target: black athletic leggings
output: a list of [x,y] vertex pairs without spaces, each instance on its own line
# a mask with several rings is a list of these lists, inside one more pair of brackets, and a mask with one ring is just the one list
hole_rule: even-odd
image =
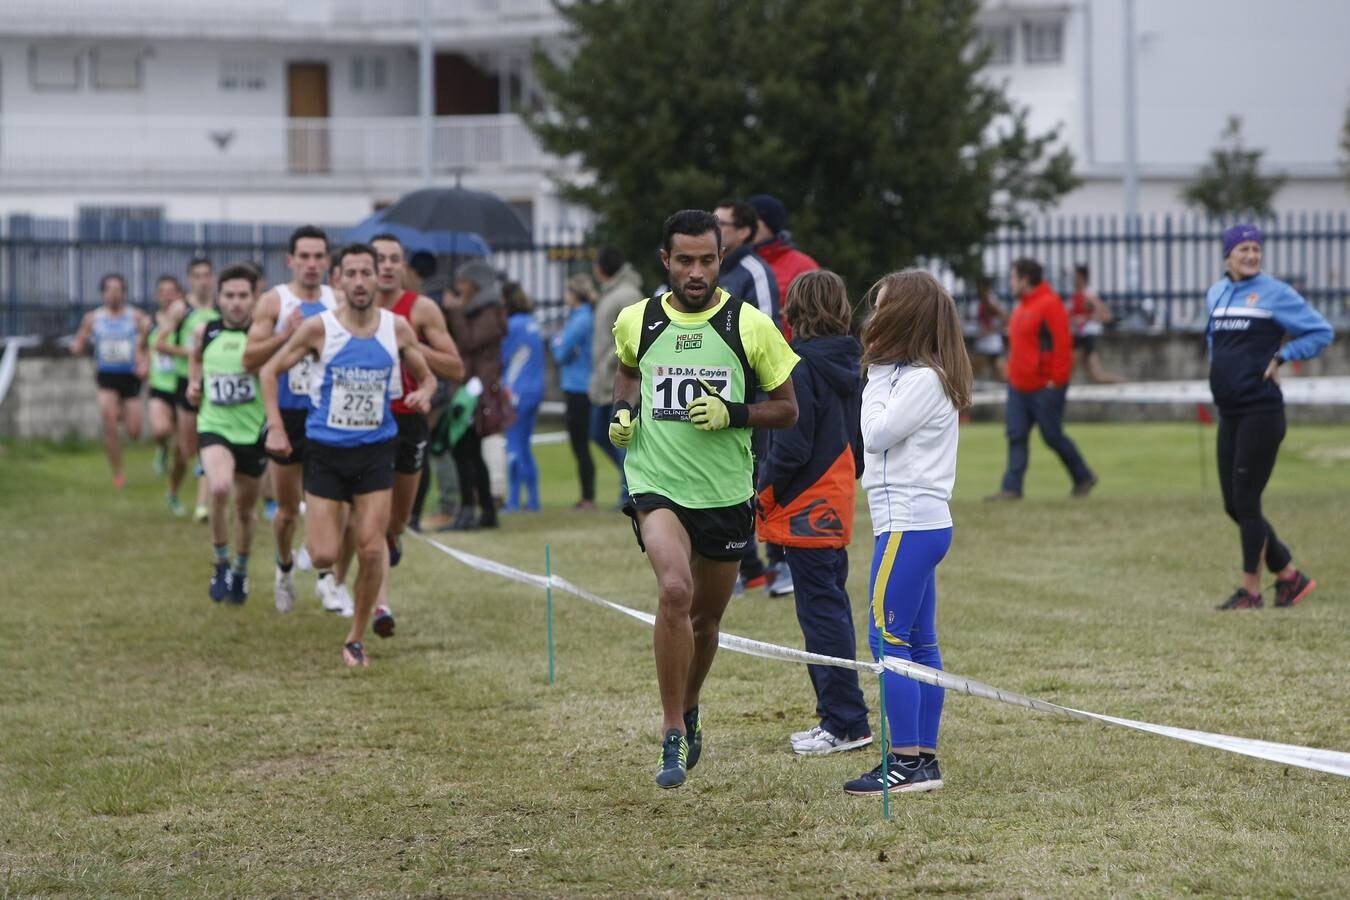
[[1291,561],[1290,550],[1279,541],[1273,528],[1262,516],[1261,495],[1273,471],[1279,446],[1286,432],[1285,412],[1280,409],[1235,416],[1221,416],[1218,429],[1218,470],[1225,511],[1238,525],[1241,539],[1244,573],[1253,574],[1259,571],[1263,546],[1266,566],[1273,574],[1283,570]]
[[581,500],[586,501],[593,501],[595,496],[595,467],[589,448],[590,412],[590,402],[586,393],[565,392],[565,424],[572,452],[576,460],[581,488]]
[[482,454],[482,440],[471,423],[451,450],[458,473],[462,508],[471,511],[478,506],[484,519],[491,521],[496,519],[496,511],[491,492],[490,476]]

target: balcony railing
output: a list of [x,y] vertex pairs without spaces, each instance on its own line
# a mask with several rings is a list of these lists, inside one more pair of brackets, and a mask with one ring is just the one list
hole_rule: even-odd
[[[366,181],[417,176],[422,170],[424,144],[420,121],[416,117],[301,119],[213,116],[85,116],[7,115],[0,118],[0,183],[64,177],[81,182],[114,178],[143,182],[169,181],[175,177],[216,178],[227,184],[285,179],[341,178]],[[541,170],[555,163],[541,148],[518,115],[441,117],[434,121],[432,168],[438,174],[461,172],[489,173]]]
[[[191,0],[4,0],[0,5],[0,33],[34,35],[122,35],[144,37],[187,34],[200,37],[277,36],[296,30],[309,31],[312,35],[343,34],[381,38],[419,26],[422,0]],[[430,0],[431,20],[440,37],[454,37],[441,32],[467,28],[477,31],[498,26],[514,27],[528,21],[560,28],[551,0]]]

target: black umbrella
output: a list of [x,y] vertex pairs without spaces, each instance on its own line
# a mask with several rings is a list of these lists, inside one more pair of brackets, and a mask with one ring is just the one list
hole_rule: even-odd
[[457,187],[449,188],[428,188],[411,192],[383,211],[381,222],[406,225],[424,232],[447,231],[477,233],[497,250],[532,245],[532,236],[529,228],[514,209],[494,194]]

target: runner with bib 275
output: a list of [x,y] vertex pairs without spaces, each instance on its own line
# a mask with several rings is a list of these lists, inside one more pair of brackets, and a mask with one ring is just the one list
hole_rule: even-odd
[[[797,408],[790,375],[798,359],[768,316],[717,287],[723,249],[718,221],[709,211],[686,210],[672,215],[665,223],[661,254],[672,290],[623,309],[613,327],[618,358],[610,439],[615,446],[628,448],[624,469],[630,494],[625,506],[659,583],[659,604],[654,636],[658,680],[664,716],[662,755],[656,783],[663,788],[680,786],[700,757],[703,742],[698,697],[717,648],[720,623],[753,528],[751,428],[788,428],[796,422]],[[769,395],[765,402],[746,402],[762,389]]]

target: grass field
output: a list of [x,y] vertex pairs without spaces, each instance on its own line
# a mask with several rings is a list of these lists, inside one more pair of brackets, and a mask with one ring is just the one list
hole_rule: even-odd
[[[372,643],[372,668],[348,673],[338,659],[346,624],[321,611],[303,574],[301,604],[285,618],[271,608],[270,529],[254,551],[253,595],[245,609],[220,608],[205,598],[210,556],[205,528],[170,518],[144,448],[129,457],[130,488],[114,494],[98,448],[0,444],[0,810],[0,895],[736,895],[881,896],[944,892],[1004,896],[1166,895],[1343,897],[1350,893],[1350,780],[949,694],[942,738],[944,791],[895,799],[891,822],[882,822],[878,803],[843,795],[840,783],[875,764],[872,751],[803,760],[789,752],[786,734],[812,725],[813,698],[801,667],[722,653],[704,693],[705,757],[681,791],[655,789],[659,717],[649,633],[642,624],[564,596],[557,599],[558,685],[547,686],[542,594],[471,570],[412,540],[393,583],[399,635]],[[1212,608],[1232,591],[1239,559],[1235,529],[1222,513],[1204,434],[1207,487],[1202,491],[1195,426],[1076,426],[1070,430],[1103,480],[1090,501],[1067,501],[1068,479],[1038,443],[1024,503],[986,507],[978,499],[996,488],[1004,447],[996,426],[963,430],[954,546],[939,575],[939,624],[949,670],[1078,708],[1239,735],[1350,751],[1350,553],[1350,427],[1292,427],[1267,499],[1268,514],[1322,587],[1297,609],[1218,614]],[[574,488],[565,447],[542,448],[547,510],[450,543],[538,573],[549,541],[557,573],[605,596],[652,610],[654,581],[620,514],[571,512]],[[792,602],[757,595],[732,603],[726,630],[800,647]],[[850,586],[862,626],[869,549],[858,541]],[[601,461],[601,497],[614,496],[613,472]]]

